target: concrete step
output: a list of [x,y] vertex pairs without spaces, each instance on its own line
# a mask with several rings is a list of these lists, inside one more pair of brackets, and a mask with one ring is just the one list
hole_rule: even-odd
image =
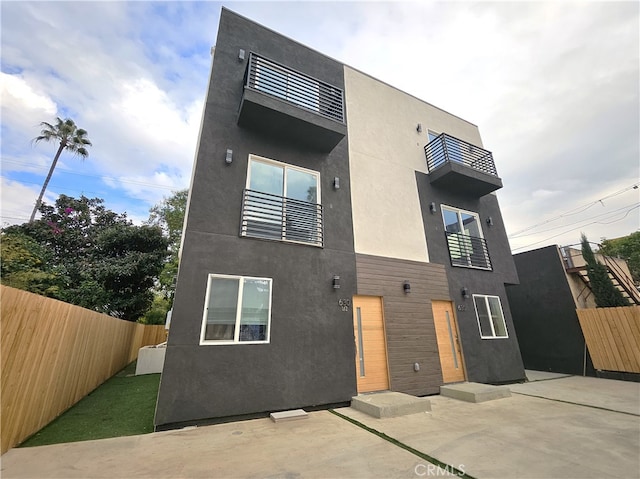
[[295,410],[291,410],[272,413],[270,414],[270,418],[275,422],[279,422],[296,420],[308,418],[308,413],[301,409],[297,409]]
[[440,386],[440,395],[468,402],[478,403],[502,398],[511,397],[511,390],[506,386],[496,386],[471,382]]
[[431,403],[429,399],[417,397],[402,393],[387,391],[381,392],[362,394],[352,398],[351,407],[355,409],[377,418],[381,418],[394,417],[431,411]]

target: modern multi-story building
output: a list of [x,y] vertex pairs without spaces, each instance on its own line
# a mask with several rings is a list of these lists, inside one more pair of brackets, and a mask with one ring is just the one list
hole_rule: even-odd
[[484,149],[476,126],[223,8],[192,178],[171,327],[155,418],[157,429],[296,408],[344,404],[359,392],[391,390],[417,395],[436,394],[443,383],[462,381],[504,383],[524,380],[524,370],[504,287],[518,281],[495,191],[502,186],[491,153]]

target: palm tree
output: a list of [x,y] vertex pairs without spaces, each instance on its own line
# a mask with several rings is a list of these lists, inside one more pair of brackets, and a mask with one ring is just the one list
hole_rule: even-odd
[[40,124],[43,128],[39,136],[34,139],[34,143],[41,141],[59,141],[59,147],[43,185],[29,221],[30,223],[34,221],[35,215],[41,204],[43,196],[45,192],[62,151],[66,149],[84,159],[89,155],[88,151],[86,147],[93,145],[86,137],[88,131],[78,128],[72,119],[68,118],[64,120],[57,116],[56,124],[54,125],[44,121]]

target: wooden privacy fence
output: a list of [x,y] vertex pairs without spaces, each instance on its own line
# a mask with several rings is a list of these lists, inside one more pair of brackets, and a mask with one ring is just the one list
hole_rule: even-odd
[[167,340],[164,326],[151,326],[125,321],[56,300],[0,285],[1,406],[1,453],[16,445],[43,427],[124,367],[137,358],[139,348],[146,345],[158,344]]
[[584,337],[595,368],[599,370],[640,373],[640,306],[588,309],[576,309]]

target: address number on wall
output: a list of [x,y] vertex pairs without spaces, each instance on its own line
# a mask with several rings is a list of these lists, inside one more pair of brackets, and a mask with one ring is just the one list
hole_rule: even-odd
[[351,300],[349,299],[339,299],[339,306],[341,307],[342,311],[348,311],[351,304]]

